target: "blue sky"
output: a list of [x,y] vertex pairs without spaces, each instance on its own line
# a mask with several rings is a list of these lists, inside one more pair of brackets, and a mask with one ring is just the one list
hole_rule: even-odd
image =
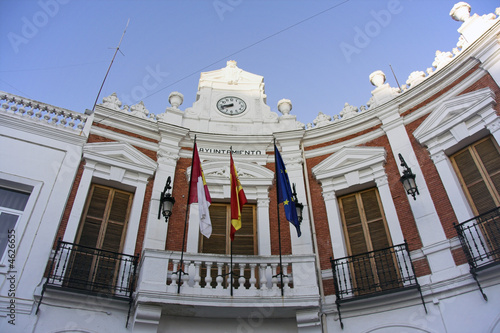
[[[449,12],[457,0],[183,0],[176,1],[130,0],[1,0],[0,5],[0,90],[80,112],[91,109],[128,19],[129,24],[118,53],[103,88],[99,101],[115,91],[125,104],[134,104],[142,100],[151,113],[160,114],[166,109],[170,92],[179,90],[184,96],[183,109],[191,106],[195,100],[200,72],[224,68],[227,60],[236,60],[241,69],[264,76],[268,105],[277,113],[277,102],[283,98],[291,99],[293,106],[292,112],[302,123],[312,123],[320,111],[331,116],[340,114],[345,102],[355,106],[366,105],[374,88],[367,77],[375,70],[384,71],[391,86],[397,86],[389,65],[393,68],[400,85],[404,84],[412,71],[425,71],[434,62],[435,50],[452,51],[458,40],[460,23],[451,19]],[[471,14],[491,14],[500,5],[497,0],[470,0]]]

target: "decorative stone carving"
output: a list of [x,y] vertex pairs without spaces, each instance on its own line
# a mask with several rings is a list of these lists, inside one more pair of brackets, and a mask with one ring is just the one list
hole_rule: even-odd
[[228,62],[227,60],[227,66],[223,69],[224,77],[228,84],[233,85],[237,85],[240,78],[240,75],[242,71],[241,69],[237,67],[237,62],[233,60],[229,60]]
[[465,22],[470,16],[471,7],[468,3],[464,2],[457,2],[453,7],[450,12],[450,16],[456,21]]
[[415,86],[421,82],[425,80],[425,73],[422,71],[413,71],[409,76],[407,81],[406,82],[410,87],[411,88]]
[[118,111],[121,110],[122,103],[118,98],[116,93],[115,92],[110,95],[111,96],[105,97],[103,99],[103,103],[99,105]]
[[317,117],[315,118],[313,122],[315,126],[320,127],[328,124],[331,123],[331,117],[321,112],[319,112]]
[[389,184],[387,175],[383,175],[383,176],[376,178],[375,180],[377,187],[380,187]]
[[386,77],[384,73],[380,70],[378,70],[370,74],[369,79],[372,85],[376,87],[380,87],[381,86],[385,83],[386,79]]
[[288,99],[282,99],[278,102],[277,106],[279,111],[284,115],[289,115],[292,108],[292,104],[290,100]]
[[145,119],[149,119],[148,118],[149,111],[146,108],[143,102],[143,101],[131,106],[130,109],[132,115]]
[[342,118],[343,119],[347,119],[357,115],[358,109],[357,107],[351,105],[346,102],[343,109],[340,113],[340,115]]
[[172,107],[177,109],[180,105],[182,105],[184,97],[182,93],[177,92],[174,92],[170,93],[168,100]]
[[436,164],[446,159],[447,157],[447,156],[442,150],[431,155],[431,157],[432,161]]
[[305,124],[299,121],[297,121],[295,122],[296,126],[296,129],[305,129]]
[[438,70],[443,67],[451,61],[453,57],[453,54],[450,52],[442,52],[438,50],[436,52],[435,60],[432,64],[432,66],[436,68],[436,70]]

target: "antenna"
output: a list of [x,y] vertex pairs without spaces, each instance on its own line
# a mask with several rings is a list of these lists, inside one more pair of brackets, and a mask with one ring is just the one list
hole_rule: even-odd
[[401,92],[401,88],[398,81],[396,76],[391,65],[389,64],[390,67],[394,77],[398,86],[398,87],[400,90]]
[[[125,34],[130,21],[130,19],[128,19],[127,24],[120,39],[118,46],[117,46],[114,54],[110,64],[107,71],[100,88],[93,106],[92,111],[93,113],[95,109],[95,108],[105,82],[110,70],[116,56],[118,52],[122,41]],[[120,50],[120,52],[123,56],[123,54]]]

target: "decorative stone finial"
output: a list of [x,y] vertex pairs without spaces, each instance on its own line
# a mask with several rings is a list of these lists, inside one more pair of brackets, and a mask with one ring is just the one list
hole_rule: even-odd
[[242,71],[241,69],[237,67],[237,62],[233,60],[229,60],[228,62],[227,60],[227,65],[223,70],[224,75],[225,79],[229,85],[236,85],[238,84],[240,79],[240,75]]
[[471,6],[468,3],[464,2],[457,2],[453,7],[450,12],[450,16],[455,20],[458,21],[463,22],[470,17]]
[[282,99],[278,102],[277,106],[279,111],[284,115],[289,115],[292,108],[292,104],[290,100],[288,99]]
[[146,119],[148,118],[149,111],[146,108],[142,100],[140,102],[136,104],[131,106],[130,109],[131,114],[136,116],[139,117]]
[[340,113],[340,115],[342,118],[343,119],[347,119],[357,115],[358,109],[357,107],[353,106],[346,102],[343,109]]
[[116,92],[115,92],[108,96],[103,98],[103,102],[101,105],[108,108],[115,110],[121,110],[122,103],[118,98]]
[[329,116],[321,112],[319,112],[317,117],[315,118],[313,122],[315,126],[320,127],[328,124],[331,123],[331,116]]
[[370,74],[369,78],[372,85],[378,87],[382,86],[385,82],[386,78],[385,74],[380,70],[378,70]]
[[435,54],[435,59],[431,66],[433,66],[438,70],[443,67],[451,61],[453,57],[453,54],[450,52],[442,52],[438,50],[437,50]]
[[170,94],[168,100],[172,107],[175,108],[177,108],[183,103],[184,95],[178,92],[173,92],[171,93]]
[[406,84],[410,86],[410,88],[415,86],[424,80],[425,80],[425,73],[422,71],[413,71],[409,76],[406,82]]

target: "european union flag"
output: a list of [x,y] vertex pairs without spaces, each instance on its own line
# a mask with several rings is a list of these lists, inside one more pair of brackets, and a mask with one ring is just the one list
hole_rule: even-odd
[[280,154],[275,144],[275,155],[276,167],[277,183],[278,197],[279,203],[283,203],[285,211],[286,219],[295,226],[297,231],[298,237],[301,237],[300,225],[297,214],[296,207],[295,203],[292,198],[292,192],[287,172],[284,163]]

